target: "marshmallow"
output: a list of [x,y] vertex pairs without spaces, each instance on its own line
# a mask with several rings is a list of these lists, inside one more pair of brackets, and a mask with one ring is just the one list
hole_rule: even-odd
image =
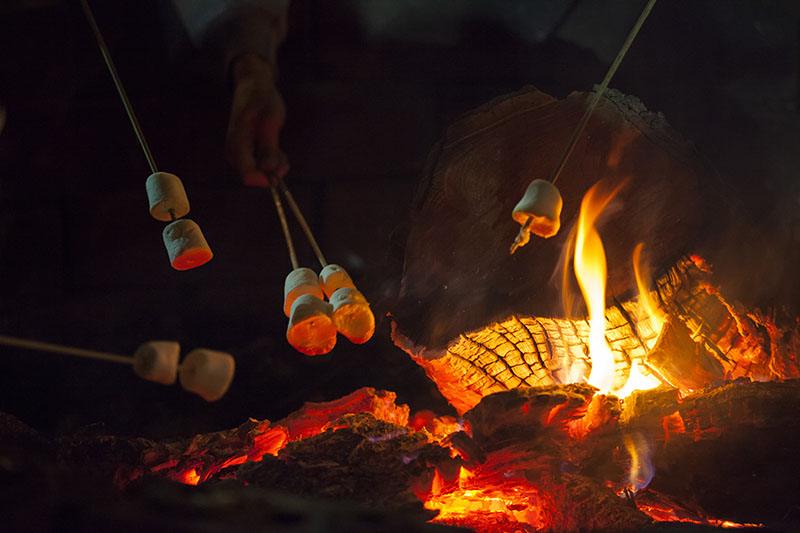
[[157,220],[166,222],[186,216],[190,210],[189,202],[183,185],[180,179],[175,175],[163,172],[156,172],[148,177],[146,181],[146,188],[151,216]]
[[165,227],[163,231],[163,239],[172,267],[180,271],[196,268],[208,262],[213,258],[213,254],[199,226],[190,219],[181,219],[173,222]]
[[339,289],[344,287],[348,288],[355,289],[355,285],[345,269],[338,265],[330,264],[323,268],[319,276],[321,286],[322,285],[325,295],[330,299],[334,292]]
[[344,287],[335,291],[330,298],[330,302],[333,307],[333,321],[338,331],[352,342],[358,344],[362,344],[368,341],[374,333],[375,327],[375,319],[367,301],[360,292],[353,288]]
[[181,386],[186,390],[198,395],[208,402],[219,400],[227,391],[233,379],[235,370],[235,360],[230,354],[203,348],[198,348],[190,352],[183,361],[180,367],[179,374]]
[[301,294],[294,302],[291,308],[290,317],[287,333],[287,340],[295,349],[304,354],[310,356],[326,354],[332,350],[336,343],[336,337],[337,331],[332,319],[333,308],[330,304],[310,294]]
[[563,201],[559,191],[551,182],[535,178],[529,185],[524,195],[514,208],[512,214],[513,219],[521,225],[525,224],[528,218],[532,219],[530,229],[535,235],[545,238],[555,237],[560,228],[560,216],[563,205]]
[[133,366],[135,374],[144,379],[166,385],[173,385],[177,379],[180,346],[178,342],[170,341],[150,341],[139,346],[134,354],[134,361]]
[[284,288],[284,304],[283,308],[286,316],[290,318],[292,306],[296,299],[302,295],[307,294],[312,295],[321,301],[323,298],[323,292],[317,275],[313,270],[304,267],[300,267],[289,273],[286,278]]

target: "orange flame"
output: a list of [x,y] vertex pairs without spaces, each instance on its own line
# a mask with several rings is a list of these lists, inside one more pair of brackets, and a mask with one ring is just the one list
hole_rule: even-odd
[[590,332],[589,345],[592,368],[587,382],[599,389],[601,393],[607,394],[612,391],[614,376],[614,358],[605,336],[606,324],[605,309],[607,268],[605,251],[602,242],[595,226],[598,218],[618,192],[621,185],[606,193],[600,191],[602,182],[598,182],[588,190],[582,201],[575,238],[574,257],[574,266],[575,274],[589,314]]
[[475,475],[467,469],[461,465],[459,473],[459,488],[463,489],[468,481]]
[[651,278],[648,266],[643,260],[642,255],[642,251],[644,247],[644,243],[640,242],[635,247],[633,253],[633,266],[635,278],[639,294],[638,302],[640,313],[643,317],[649,319],[655,331],[659,333],[662,329],[666,320],[665,315],[658,305],[651,296],[650,287],[650,280]]
[[[665,315],[652,298],[649,285],[649,268],[642,258],[643,243],[638,243],[634,249],[632,257],[634,274],[639,294],[638,300],[639,308],[639,313],[636,328],[651,327],[656,335],[645,335],[645,337],[653,339],[653,345],[660,334],[663,329],[666,319]],[[659,386],[661,382],[645,368],[639,360],[632,361],[628,378],[624,386],[615,392],[618,397],[625,398],[637,390],[649,390]],[[652,349],[652,345],[648,345],[647,349]]]
[[[613,354],[605,336],[606,328],[605,308],[607,268],[605,250],[596,226],[597,220],[625,183],[623,182],[610,190],[602,190],[604,182],[600,181],[588,190],[582,201],[575,237],[573,262],[576,277],[588,310],[590,327],[589,344],[589,356],[593,365],[587,382],[604,394],[614,394],[621,398],[627,397],[635,390],[647,390],[660,386],[660,381],[648,372],[641,362],[636,360],[632,362],[628,378],[622,387],[614,388],[615,367]],[[652,322],[659,332],[663,326],[663,315],[649,297],[641,267],[641,243],[634,251],[634,269],[641,296],[640,300],[647,310]]]

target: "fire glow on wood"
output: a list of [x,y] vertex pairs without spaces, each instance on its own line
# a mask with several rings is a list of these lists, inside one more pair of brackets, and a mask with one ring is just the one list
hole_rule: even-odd
[[[631,395],[632,404],[621,411],[615,398],[598,394],[587,384],[515,391],[491,396],[462,418],[438,417],[427,411],[410,416],[408,406],[395,404],[395,394],[364,388],[336,401],[308,405],[278,423],[251,420],[233,430],[198,436],[183,442],[159,444],[138,440],[132,444],[140,448],[141,464],[118,466],[116,480],[123,486],[154,475],[193,485],[215,479],[238,478],[247,483],[259,479],[258,467],[269,455],[273,465],[299,454],[305,464],[310,457],[336,471],[346,466],[329,457],[304,454],[301,450],[319,440],[334,439],[338,433],[363,435],[351,448],[335,447],[336,456],[355,457],[353,468],[362,469],[358,451],[370,446],[374,453],[395,449],[393,442],[404,441],[405,453],[391,452],[384,460],[397,477],[403,471],[416,472],[408,478],[405,489],[436,515],[433,522],[468,527],[480,532],[597,529],[640,529],[652,521],[686,522],[721,527],[754,527],[758,525],[709,516],[700,509],[644,487],[654,474],[653,464],[641,453],[657,452],[670,445],[685,445],[715,437],[695,432],[705,409],[688,398],[679,402],[677,396],[655,391]],[[678,410],[658,416],[636,405],[653,403],[654,398],[666,403],[661,412],[678,406]],[[589,465],[599,453],[612,469],[594,473]],[[369,463],[382,462],[377,455],[369,455]],[[308,475],[321,470],[312,463]],[[681,413],[693,417],[687,424]]]

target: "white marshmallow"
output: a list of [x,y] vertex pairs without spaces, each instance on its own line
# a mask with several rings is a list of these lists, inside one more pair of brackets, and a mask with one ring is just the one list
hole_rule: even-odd
[[559,191],[551,182],[535,178],[529,185],[524,195],[514,208],[512,214],[513,219],[521,225],[525,224],[528,218],[532,219],[530,230],[539,237],[548,238],[556,235],[560,228],[560,216],[563,205],[563,201]]
[[166,385],[173,385],[177,379],[180,346],[178,342],[170,341],[150,341],[139,346],[134,354],[134,360],[133,367],[136,374],[143,379]]
[[196,268],[208,262],[213,258],[213,254],[199,226],[190,219],[181,219],[168,224],[163,231],[163,239],[172,267],[180,271]]
[[323,292],[317,275],[312,269],[301,267],[290,272],[286,278],[284,288],[284,312],[287,317],[291,317],[291,308],[296,299],[302,295],[309,294],[321,300],[323,299]]
[[352,280],[344,268],[338,265],[333,264],[329,264],[322,269],[319,276],[320,282],[323,288],[325,295],[330,299],[334,292],[339,289],[345,287],[355,289],[355,286]]
[[190,210],[189,202],[182,182],[176,175],[164,172],[156,172],[148,177],[146,181],[146,188],[151,216],[157,220],[166,222],[186,216]]
[[337,331],[332,319],[333,308],[330,304],[310,294],[302,294],[294,302],[291,309],[289,324],[287,330],[287,340],[297,351],[310,356],[327,354],[335,347]]
[[235,360],[230,354],[203,348],[198,348],[190,352],[184,359],[180,367],[179,373],[181,386],[186,390],[196,394],[209,402],[219,400],[227,391],[233,379],[235,370]]
[[344,287],[335,291],[330,298],[330,302],[333,307],[333,321],[338,331],[352,342],[358,344],[362,344],[368,341],[373,336],[375,328],[375,319],[367,301],[361,293],[354,288]]

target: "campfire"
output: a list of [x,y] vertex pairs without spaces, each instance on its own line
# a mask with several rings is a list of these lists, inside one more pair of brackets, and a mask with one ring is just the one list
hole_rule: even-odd
[[747,306],[730,296],[699,229],[727,223],[706,201],[715,193],[703,162],[667,124],[635,100],[614,92],[602,102],[564,177],[564,228],[557,242],[536,241],[512,257],[505,250],[514,227],[504,218],[531,174],[552,164],[549,147],[560,143],[584,106],[584,94],[558,101],[532,88],[488,104],[454,124],[432,154],[411,221],[400,294],[391,313],[393,341],[420,365],[457,412],[457,417],[409,409],[391,392],[365,388],[332,402],[311,403],[281,421],[250,420],[235,429],[169,442],[80,434],[56,443],[63,462],[94,471],[124,491],[161,477],[187,485],[214,487],[229,482],[404,511],[433,523],[485,531],[641,530],[659,522],[680,522],[719,528],[781,527],[798,521],[793,514],[800,492],[793,472],[800,464],[792,442],[800,436],[796,413],[800,401],[799,328],[796,318]]

